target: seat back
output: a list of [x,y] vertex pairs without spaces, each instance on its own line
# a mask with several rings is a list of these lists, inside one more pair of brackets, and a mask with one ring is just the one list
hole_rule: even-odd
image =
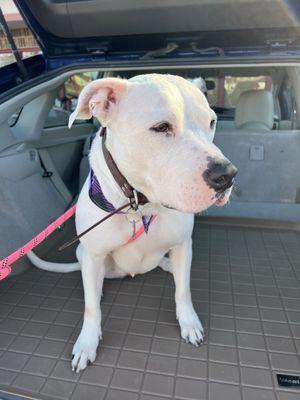
[[238,100],[235,115],[235,125],[236,129],[241,129],[251,131],[268,131],[272,130],[274,122],[274,103],[273,96],[271,92],[266,90],[249,90],[241,94]]

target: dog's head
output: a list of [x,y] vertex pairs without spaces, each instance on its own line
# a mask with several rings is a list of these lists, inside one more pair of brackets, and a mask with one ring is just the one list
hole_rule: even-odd
[[93,81],[84,88],[79,97],[76,109],[70,117],[69,128],[75,119],[86,119],[95,115],[103,126],[108,128],[107,146],[121,172],[133,187],[144,194],[151,202],[159,203],[186,212],[198,212],[206,209],[213,204],[222,205],[226,203],[231,193],[233,180],[238,170],[232,164],[213,143],[216,125],[216,116],[203,93],[191,83],[181,77],[170,75],[152,74],[137,76],[129,80],[110,78]]

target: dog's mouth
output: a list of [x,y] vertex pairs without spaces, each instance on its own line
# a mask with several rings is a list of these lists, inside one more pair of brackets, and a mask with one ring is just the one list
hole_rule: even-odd
[[[232,184],[230,187],[224,190],[216,192],[216,194],[214,198],[216,200],[212,203],[214,204],[218,207],[222,207],[228,202],[233,186]],[[181,212],[185,212],[187,211],[183,211],[183,209],[175,207],[165,203],[161,203],[162,206],[168,209]]]
[[170,206],[166,204],[162,203],[162,206],[168,209],[178,211],[182,211],[180,209]]
[[230,187],[223,191],[219,192],[216,193],[216,200],[214,204],[219,207],[221,207],[227,203],[229,199],[231,192],[233,186],[231,185]]
[[225,196],[225,192],[221,192],[223,193],[217,193],[216,198],[215,204],[218,206],[222,205],[223,201],[224,203]]
[[232,182],[226,187],[221,190],[216,190],[215,193],[210,195],[210,199],[207,198],[203,203],[203,208],[199,207],[199,209],[195,207],[192,203],[186,203],[182,206],[179,204],[172,204],[165,202],[160,203],[164,208],[180,212],[194,213],[198,213],[203,211],[213,205],[220,207],[224,206],[229,200],[233,187],[233,179]]

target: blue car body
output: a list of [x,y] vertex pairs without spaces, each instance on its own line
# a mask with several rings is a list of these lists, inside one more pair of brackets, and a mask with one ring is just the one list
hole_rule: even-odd
[[0,100],[2,101],[38,82],[70,68],[87,66],[114,67],[168,65],[209,63],[209,62],[226,64],[238,60],[242,63],[251,61],[255,63],[280,61],[281,62],[300,61],[300,2],[296,0],[277,0],[261,2],[254,0],[238,0],[229,3],[225,0],[215,3],[208,0],[166,0],[160,4],[156,1],[113,0],[109,2],[102,0],[49,0],[41,0],[37,2],[33,0],[15,0],[16,5],[40,45],[41,53],[24,61],[29,79],[24,80],[16,64],[9,65],[0,69]]

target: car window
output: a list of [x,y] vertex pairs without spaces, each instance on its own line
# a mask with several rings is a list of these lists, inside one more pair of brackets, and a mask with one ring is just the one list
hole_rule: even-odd
[[[18,10],[16,6],[12,0],[0,1],[1,9],[8,26],[11,33],[19,54],[22,60],[40,53],[40,48],[27,24]],[[0,29],[0,67],[10,64],[15,63],[16,60],[15,55],[12,51],[9,42],[3,30],[4,29]]]
[[215,108],[220,119],[234,119],[234,113],[239,98],[242,93],[249,90],[272,90],[272,80],[270,76],[239,77],[233,76],[227,76],[223,77],[208,77],[205,79],[214,82],[214,85],[211,85],[212,89],[208,89],[207,93],[209,104],[210,102],[211,107]]
[[[62,126],[67,126],[70,114],[75,110],[77,103],[79,95],[84,86],[93,80],[99,78],[99,72],[86,72],[74,75],[67,79],[67,81],[58,89],[57,96],[51,109],[46,120],[44,127],[46,128]],[[79,124],[86,123],[88,120],[75,120],[73,124]]]
[[292,84],[288,78],[286,78],[283,82],[280,89],[278,97],[279,101],[281,117],[282,120],[289,120],[293,121],[296,120],[296,103],[295,99],[294,90]]

